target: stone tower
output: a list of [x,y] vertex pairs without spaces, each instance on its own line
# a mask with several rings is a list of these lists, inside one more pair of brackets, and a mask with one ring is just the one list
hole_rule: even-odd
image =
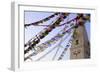
[[81,25],[74,29],[76,30],[74,32],[72,44],[70,50],[70,59],[83,59],[90,58],[90,44],[88,40],[87,33],[85,29],[84,23],[83,25]]

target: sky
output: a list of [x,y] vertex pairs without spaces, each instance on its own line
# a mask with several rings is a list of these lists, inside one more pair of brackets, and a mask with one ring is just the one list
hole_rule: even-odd
[[[53,14],[55,13],[53,12],[43,12],[29,11],[25,11],[25,18],[24,16],[25,20],[25,24],[33,23],[40,20]],[[26,27],[25,30],[25,43],[37,34],[42,30],[47,27],[39,26],[28,26],[30,27]],[[64,26],[60,26],[62,27],[58,27],[54,29],[54,30],[49,33],[49,35],[48,35],[44,38],[41,40],[39,44],[40,44],[46,41],[51,39],[53,37],[58,33],[59,33],[60,30],[64,28]],[[45,56],[46,57],[40,60],[46,61],[49,60],[52,60],[52,58],[55,54],[58,48],[57,46],[52,52]],[[32,58],[34,60],[38,59],[40,57],[46,53],[54,47],[55,47],[56,44],[54,45],[53,46],[48,48],[43,52]],[[85,25],[88,36],[89,41],[90,39],[90,23],[88,22],[87,21]],[[69,15],[68,18],[67,18],[62,22],[61,23],[61,24],[65,22],[74,18],[75,16],[76,18],[76,13],[73,13]],[[53,22],[51,21],[53,21],[59,16],[55,16],[55,17],[50,19],[49,21],[45,22],[42,24],[39,25],[47,25],[51,23]],[[66,53],[65,54],[67,55],[64,55],[63,59],[69,59],[70,52],[69,48],[70,49],[70,46]],[[68,38],[67,36],[67,39],[64,40],[61,45],[63,46],[67,45],[65,44],[68,43],[68,39],[69,41],[71,34]],[[58,57],[64,49],[65,48],[60,48],[58,51],[57,56],[54,58],[57,59]],[[66,36],[69,34],[64,35]],[[59,43],[59,42],[60,41],[56,42]]]

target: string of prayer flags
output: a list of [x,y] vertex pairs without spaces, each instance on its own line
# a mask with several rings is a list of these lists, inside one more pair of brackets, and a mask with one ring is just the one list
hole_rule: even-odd
[[[54,44],[58,41],[58,40],[64,36],[64,34],[66,34],[66,33],[63,34],[63,32],[66,32],[63,30],[68,27],[66,26],[64,29],[60,31],[55,37],[51,38],[49,41],[43,43],[35,47],[34,47],[35,51],[39,53],[43,51],[47,48],[53,45]],[[63,36],[61,36],[61,34],[63,34]],[[60,35],[60,36],[57,36]]]
[[[62,19],[61,18],[60,16],[57,21],[56,19],[55,23],[43,31],[40,35],[44,35],[41,37],[43,38],[50,33],[49,32],[47,29],[48,29],[48,28],[52,30],[54,29],[56,25],[59,25],[61,21],[58,21]],[[40,36],[39,36],[35,39],[34,40],[32,44],[31,43],[31,47],[34,47],[32,45],[33,43],[34,45],[34,46],[40,42],[40,38],[39,40]],[[32,50],[28,48],[29,50],[25,50],[25,54],[26,53],[30,50]],[[62,12],[61,15],[63,15],[64,16]]]
[[23,25],[26,27],[32,25],[38,25],[39,24],[47,21],[59,14],[61,13],[58,12],[56,13],[55,13],[51,15],[50,16],[43,19],[39,21],[34,22],[34,23],[27,24]]
[[67,44],[65,48],[58,59],[59,60],[61,60],[63,57],[65,53],[70,45],[71,44]]
[[[54,42],[53,39],[51,43],[51,40],[44,43],[43,43],[35,47],[36,52],[39,53],[43,51],[47,48],[53,45],[53,43],[52,42]],[[65,45],[68,47],[68,45],[70,45],[70,44]],[[67,50],[67,48],[65,48],[65,51]],[[49,42],[48,44],[47,42]],[[55,42],[55,43],[57,43]],[[51,45],[49,46],[49,45]],[[70,33],[71,34],[71,33]]]
[[[40,45],[44,47],[41,48],[45,48],[49,47],[58,41],[62,36],[61,34],[57,34],[56,36],[52,38],[48,41]],[[60,32],[62,32],[61,30]],[[64,36],[64,35],[63,34],[63,36]],[[44,46],[45,45],[47,46]]]
[[68,43],[67,43],[65,48],[58,59],[59,60],[61,60],[63,57],[68,48],[72,45],[70,44],[73,40],[72,36],[71,36]]

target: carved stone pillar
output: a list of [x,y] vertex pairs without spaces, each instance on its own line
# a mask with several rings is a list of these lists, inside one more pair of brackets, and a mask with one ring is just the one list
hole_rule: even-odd
[[75,29],[73,37],[73,40],[72,45],[70,49],[70,59],[81,59],[90,58],[90,47],[87,35],[85,28],[85,26],[83,25],[81,25],[76,28]]

